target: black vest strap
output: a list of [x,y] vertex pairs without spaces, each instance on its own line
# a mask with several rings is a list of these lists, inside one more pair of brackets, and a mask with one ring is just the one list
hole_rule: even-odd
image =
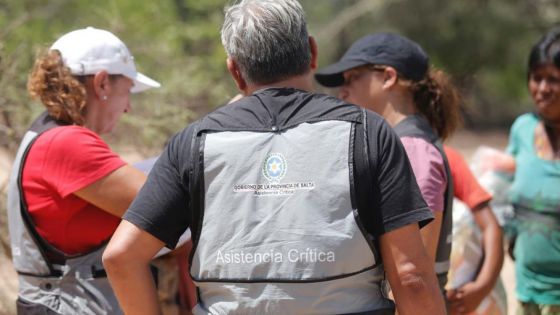
[[203,154],[204,138],[203,140],[204,134],[200,132],[198,123],[191,138],[190,149],[191,156],[189,170],[189,199],[191,214],[190,226],[193,245],[190,254],[189,261],[192,265],[192,260],[197,247],[200,236],[202,226],[202,222],[204,214],[204,183],[203,164],[204,158]]
[[[373,198],[374,194],[374,188],[373,181],[374,175],[373,168],[370,164],[370,159],[367,130],[368,130],[366,110],[362,109],[362,122],[355,125],[355,133],[353,153],[353,167],[354,179],[352,195],[352,199],[353,207],[357,209],[359,216],[356,218],[358,225],[364,234],[372,236],[376,234],[372,223],[378,219],[374,217],[374,210],[376,206]],[[375,256],[376,261],[380,261],[379,252],[380,254],[378,239],[374,238],[372,241],[367,243],[371,246],[376,246],[372,250]]]

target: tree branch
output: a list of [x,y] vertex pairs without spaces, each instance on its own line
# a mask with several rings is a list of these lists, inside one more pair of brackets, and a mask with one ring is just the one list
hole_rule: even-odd
[[335,37],[354,20],[366,14],[382,10],[389,2],[394,2],[399,0],[392,1],[382,0],[361,0],[361,1],[345,9],[339,14],[336,17],[332,22],[321,28],[321,30],[316,35],[317,40],[320,41]]

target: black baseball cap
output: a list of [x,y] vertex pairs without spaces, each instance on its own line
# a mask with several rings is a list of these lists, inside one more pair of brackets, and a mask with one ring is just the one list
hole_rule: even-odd
[[344,84],[343,72],[357,67],[370,64],[377,65],[384,65],[393,67],[403,76],[408,79],[415,81],[421,80],[425,75],[428,69],[429,61],[428,55],[425,52],[417,43],[403,36],[392,33],[376,33],[361,38],[352,45],[338,62],[328,66],[316,72],[315,77],[320,84],[329,87],[336,87]]

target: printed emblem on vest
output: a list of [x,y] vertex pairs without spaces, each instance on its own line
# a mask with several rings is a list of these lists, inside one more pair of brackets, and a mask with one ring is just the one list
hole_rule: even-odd
[[269,181],[275,183],[279,182],[285,175],[287,171],[287,163],[283,155],[279,153],[271,153],[266,157],[262,166],[262,173],[265,178]]
[[236,193],[245,193],[249,192],[259,197],[266,196],[282,196],[291,195],[298,191],[307,191],[315,189],[315,182],[311,180],[285,183],[280,182],[286,174],[288,169],[287,159],[281,153],[270,153],[265,158],[261,166],[261,173],[268,182],[262,183],[240,184],[234,185],[233,190]]

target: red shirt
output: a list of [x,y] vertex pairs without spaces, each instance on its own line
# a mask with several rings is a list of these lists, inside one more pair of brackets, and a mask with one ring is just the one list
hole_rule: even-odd
[[470,209],[474,209],[481,204],[485,202],[490,201],[492,197],[485,189],[481,187],[477,180],[472,173],[468,165],[460,154],[455,150],[444,145],[444,148],[449,164],[453,180],[454,190],[454,196],[466,204]]
[[74,195],[73,193],[93,183],[126,164],[108,146],[98,135],[86,128],[77,126],[65,126],[51,129],[39,136],[30,150],[23,169],[23,187],[25,199],[30,213],[39,234],[55,247],[68,254],[84,253],[108,240],[113,233],[119,223],[120,219]]

